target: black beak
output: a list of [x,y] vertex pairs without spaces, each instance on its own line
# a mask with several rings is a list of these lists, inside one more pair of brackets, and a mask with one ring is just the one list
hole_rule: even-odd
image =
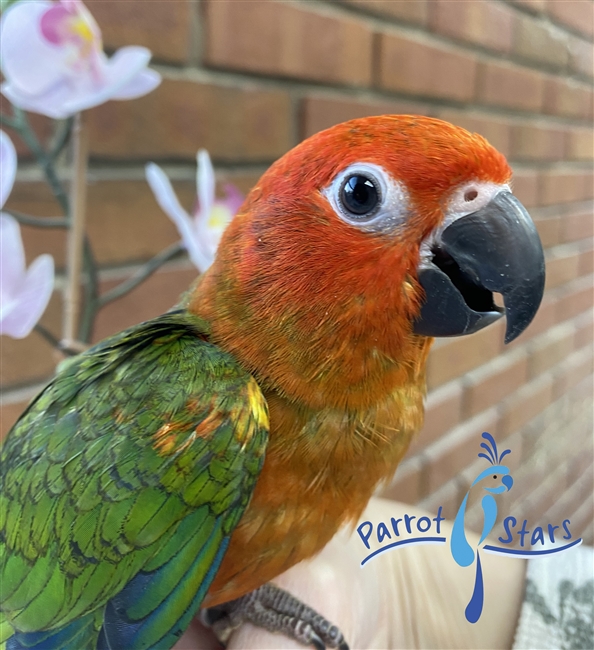
[[[502,191],[485,207],[469,215],[459,218],[446,228],[431,247],[432,259],[425,259],[419,267],[418,278],[427,296],[414,326],[414,333],[429,336],[455,336],[473,333],[498,319],[505,313],[507,320],[505,342],[509,343],[525,330],[532,320],[541,302],[544,290],[545,272],[544,254],[536,228],[524,207],[510,192]],[[498,308],[493,301],[493,292],[502,293],[505,309]]]

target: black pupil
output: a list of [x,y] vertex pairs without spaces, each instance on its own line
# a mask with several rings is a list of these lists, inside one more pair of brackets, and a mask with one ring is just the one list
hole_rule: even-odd
[[377,188],[369,178],[361,175],[353,175],[346,180],[342,190],[342,201],[346,209],[353,214],[358,215],[365,215],[374,210],[378,203],[378,195]]

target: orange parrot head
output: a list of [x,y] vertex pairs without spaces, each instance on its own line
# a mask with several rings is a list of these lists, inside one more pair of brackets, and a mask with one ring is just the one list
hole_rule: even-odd
[[[344,364],[333,364],[331,360],[349,359],[358,383],[395,359],[411,348],[421,350],[423,337],[464,335],[477,331],[506,314],[507,321],[506,342],[514,339],[529,325],[541,301],[544,284],[544,259],[540,240],[530,217],[510,189],[511,171],[504,157],[481,136],[436,119],[417,116],[389,115],[352,120],[314,135],[283,156],[262,177],[223,236],[216,261],[201,283],[195,299],[216,323],[214,332],[255,370],[265,368],[264,376],[302,374],[311,385],[344,371]],[[501,293],[505,308],[496,307],[492,293]],[[291,372],[281,368],[290,359]]]

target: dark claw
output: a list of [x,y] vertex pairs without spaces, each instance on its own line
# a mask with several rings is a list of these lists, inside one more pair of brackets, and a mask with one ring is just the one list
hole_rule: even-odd
[[316,650],[326,650],[326,647],[319,636],[313,632],[311,632],[311,636],[310,641],[311,645],[313,645]]

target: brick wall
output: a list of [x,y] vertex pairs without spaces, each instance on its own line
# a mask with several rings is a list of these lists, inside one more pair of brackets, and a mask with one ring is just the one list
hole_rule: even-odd
[[[340,121],[372,114],[412,112],[439,117],[483,134],[510,159],[515,171],[515,192],[531,212],[546,248],[547,284],[543,305],[530,328],[515,343],[504,347],[502,322],[467,338],[436,341],[428,365],[429,392],[426,423],[388,492],[393,497],[432,508],[443,505],[451,517],[482,463],[476,458],[480,432],[487,430],[514,452],[508,457],[517,483],[501,501],[502,509],[536,525],[571,518],[573,531],[592,541],[592,271],[594,8],[592,0],[483,0],[205,1],[86,1],[102,28],[107,49],[134,43],[148,46],[165,81],[155,92],[139,100],[105,105],[89,112],[92,158],[88,203],[89,232],[102,272],[103,287],[108,287],[178,237],[174,228],[158,208],[142,176],[146,160],[159,161],[173,179],[182,201],[189,208],[194,196],[194,155],[199,146],[210,150],[221,182],[231,180],[247,191],[268,165],[303,138]],[[50,376],[55,360],[48,345],[35,334],[23,341],[2,340],[2,429],[7,430],[38,385]],[[127,297],[107,307],[97,321],[95,340],[164,311],[196,275],[187,261],[171,263]],[[21,157],[21,172],[8,206],[42,216],[58,211],[36,172]],[[64,262],[64,237],[60,232],[23,228],[28,256],[51,251],[60,267]],[[57,291],[42,322],[59,332],[60,297]],[[480,503],[471,503],[470,519],[479,526]],[[41,133],[48,131],[43,119],[35,119]]]

